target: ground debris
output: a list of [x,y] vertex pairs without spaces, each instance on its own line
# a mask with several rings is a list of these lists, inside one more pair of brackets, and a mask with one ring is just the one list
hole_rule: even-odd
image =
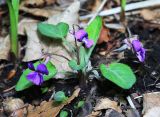
[[103,42],[107,42],[111,39],[110,34],[110,33],[109,29],[104,26],[102,26],[102,27],[99,39],[98,40],[97,44],[102,44]]
[[55,0],[24,0],[20,3],[23,4],[25,6],[39,7],[41,7],[45,5],[51,5],[55,3],[57,1]]
[[105,109],[110,109],[108,108],[112,109],[117,110],[115,111],[121,112],[121,110],[118,106],[118,103],[115,101],[113,101],[108,98],[100,98],[102,99],[98,99],[96,105],[94,109],[95,111]]
[[156,10],[153,10],[145,9],[141,11],[141,16],[146,20],[153,20],[160,19],[160,9]]
[[108,111],[107,109],[104,117],[123,117],[125,116],[113,109],[108,109]]
[[0,59],[8,60],[9,56],[10,46],[10,40],[9,35],[4,38],[0,37],[0,51],[1,49],[0,54]]
[[160,117],[160,110],[159,112],[160,108],[160,92],[154,92],[152,93],[147,93],[143,95],[143,111],[142,111],[144,115],[144,117],[154,117],[152,116],[156,117]]
[[67,98],[69,99],[63,103],[59,104],[58,104],[52,100],[47,102],[48,101],[43,101],[40,105],[40,106],[35,107],[31,105],[29,105],[28,109],[28,113],[27,117],[56,117],[62,108],[66,105],[70,103],[71,103],[71,101],[79,95],[80,89],[81,88],[77,88],[73,93],[71,97]]
[[6,115],[17,117],[21,117],[25,115],[26,115],[26,110],[23,100],[22,100],[18,98],[6,98],[8,99],[4,100],[3,105],[3,110]]

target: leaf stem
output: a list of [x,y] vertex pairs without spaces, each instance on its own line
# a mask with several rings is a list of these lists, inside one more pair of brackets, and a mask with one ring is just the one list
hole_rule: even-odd
[[80,61],[79,48],[77,42],[77,40],[75,36],[75,32],[74,23],[73,25],[73,30],[74,32],[73,33],[75,41],[75,44],[77,52],[77,64],[80,65]]

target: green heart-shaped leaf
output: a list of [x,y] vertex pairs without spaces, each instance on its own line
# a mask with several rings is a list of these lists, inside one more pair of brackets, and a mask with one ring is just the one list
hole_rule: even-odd
[[39,32],[44,36],[49,37],[53,39],[63,39],[67,34],[69,30],[69,25],[65,23],[61,22],[56,25],[49,24],[43,23],[38,23],[38,26],[37,27]]
[[[32,70],[28,69],[27,69],[24,71],[23,72],[19,80],[16,85],[16,91],[21,91],[30,87],[35,84],[33,84],[33,83],[28,80],[26,76],[31,72],[34,72]],[[44,75],[44,81],[46,81],[52,78],[56,75],[57,71],[54,65],[50,62],[49,61],[46,65],[47,69],[48,69],[49,73],[48,75]],[[35,68],[41,63],[38,61],[35,63],[34,64]]]
[[136,81],[136,78],[133,72],[130,67],[124,64],[120,63],[112,63],[107,67],[106,65],[102,64],[100,66],[100,70],[103,76],[107,79],[111,81],[117,85],[124,89],[128,89],[131,88]]

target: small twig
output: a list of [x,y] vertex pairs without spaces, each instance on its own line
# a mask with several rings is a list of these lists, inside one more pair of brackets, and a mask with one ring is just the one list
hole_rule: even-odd
[[52,52],[52,55],[58,56],[63,58],[69,61],[70,61],[70,59],[62,55],[54,54]]
[[15,85],[7,89],[3,90],[3,94],[4,93],[8,92],[14,89],[15,87]]
[[[144,1],[135,3],[127,4],[125,8],[125,11],[128,11],[140,9],[150,7],[156,6],[160,5],[160,0],[148,0]],[[114,8],[107,10],[102,11],[98,14],[101,16],[107,16],[119,13],[121,12],[121,7],[116,7],[118,8]],[[90,15],[82,16],[81,15],[80,20],[84,20],[90,18],[94,16],[94,14],[88,14]]]
[[70,59],[62,55],[57,54],[53,53],[44,53],[44,55],[51,55],[52,56],[53,55],[61,57],[69,61],[70,61]]
[[136,108],[133,102],[132,101],[131,97],[129,96],[127,96],[127,100],[131,107],[132,108],[136,109]]
[[144,97],[142,95],[140,96],[138,96],[133,99],[138,99]]
[[53,88],[53,92],[50,98],[49,99],[50,102],[53,98],[55,94],[55,88]]
[[103,1],[95,13],[93,14],[91,19],[89,20],[88,25],[92,22],[102,9],[106,3],[107,1],[108,0],[103,0]]
[[132,34],[129,28],[130,27],[126,27],[126,28],[130,39],[132,36]]

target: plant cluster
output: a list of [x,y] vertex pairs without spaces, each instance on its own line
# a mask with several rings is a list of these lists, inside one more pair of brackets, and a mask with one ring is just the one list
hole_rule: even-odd
[[[87,79],[88,72],[87,69],[88,63],[93,50],[94,49],[100,34],[102,25],[102,21],[101,17],[97,16],[86,28],[82,28],[76,25],[73,25],[73,31],[69,32],[69,25],[63,22],[61,22],[56,25],[49,24],[45,23],[38,23],[37,28],[38,33],[43,36],[47,37],[49,39],[53,40],[57,40],[62,44],[68,47],[69,51],[72,55],[73,57],[70,61],[68,58],[68,64],[70,68],[78,74],[78,77],[81,82],[82,80],[82,85],[84,84]],[[50,61],[50,55],[43,60],[40,60],[34,63],[28,63],[28,69],[24,70],[17,84],[16,85],[16,91],[21,91],[30,87],[33,85],[42,85],[44,81],[46,81],[52,78],[56,75],[57,71],[56,66],[52,63]],[[133,72],[129,66],[125,64],[113,62],[114,63],[108,64],[110,65],[101,64],[99,67],[100,72],[104,78],[111,81],[120,87],[124,89],[128,89],[131,88],[136,81],[136,78]],[[18,17],[18,12],[19,0],[7,0],[7,3],[9,8],[11,27],[11,42],[12,46],[11,50],[15,55],[17,58],[18,56],[17,33]],[[137,36],[131,36],[133,37],[125,38],[124,42],[128,48],[129,49],[136,55],[140,62],[144,62],[145,58],[145,49],[144,49],[142,44],[139,40]],[[74,37],[75,41],[75,45],[70,44],[66,39],[67,33],[71,33]],[[63,99],[61,98],[66,98],[63,92],[58,92],[56,93],[54,98],[58,101],[62,101]],[[126,1],[122,0],[122,12],[126,11],[125,10]],[[77,28],[74,27],[76,26]]]

